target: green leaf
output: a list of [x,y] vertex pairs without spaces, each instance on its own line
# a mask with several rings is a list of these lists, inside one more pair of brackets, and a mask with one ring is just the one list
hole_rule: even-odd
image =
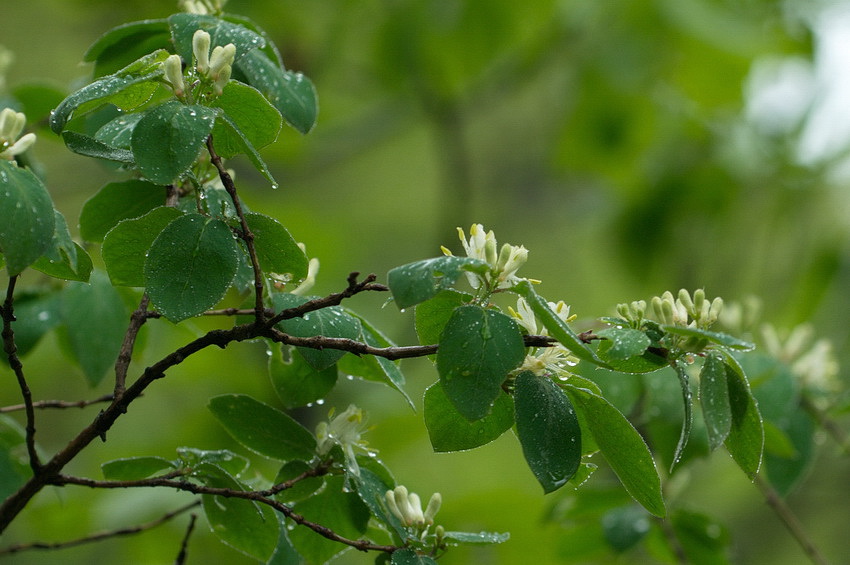
[[437,561],[426,555],[420,555],[415,550],[408,548],[403,548],[392,553],[390,561],[390,565],[437,565]]
[[77,282],[69,283],[62,293],[61,313],[63,324],[66,328],[72,354],[81,367],[90,386],[96,386],[115,364],[129,319],[129,313],[116,289],[110,284],[105,274],[96,270],[91,276],[89,284]]
[[318,101],[315,89],[311,81],[302,74],[284,70],[277,61],[271,59],[262,51],[252,51],[235,63],[235,69],[242,73],[253,87],[257,88],[280,113],[285,121],[292,127],[303,134],[309,133],[317,122],[318,110]]
[[545,299],[538,295],[529,281],[523,280],[513,289],[526,300],[537,318],[553,337],[580,359],[587,361],[606,368],[610,368],[607,364],[600,360],[594,352],[584,343],[580,339],[566,323],[552,311]]
[[186,105],[176,101],[169,101],[150,110],[139,121],[133,131],[131,142],[131,148],[137,165],[141,173],[152,182],[164,185],[170,184],[186,173],[196,160],[205,141],[211,132],[216,118],[216,111],[208,107],[199,105]]
[[444,539],[451,544],[455,545],[459,544],[470,545],[487,545],[507,542],[510,537],[510,533],[480,532],[476,533],[472,532],[448,531],[444,533]]
[[247,395],[221,395],[210,399],[208,407],[219,422],[232,437],[245,447],[261,455],[274,459],[285,461],[293,459],[311,459],[316,446],[315,439],[311,433],[288,415]]
[[214,16],[188,13],[180,13],[169,16],[168,21],[176,51],[188,65],[194,59],[192,41],[195,32],[200,29],[210,34],[211,47],[222,46],[232,43],[236,46],[235,62],[237,62],[248,53],[256,49],[265,47],[265,39],[253,31],[242,25],[225,21]]
[[464,272],[480,271],[490,269],[485,261],[466,257],[445,256],[415,262],[395,268],[389,271],[387,280],[397,306],[401,309],[421,303],[433,297],[443,290],[451,287]]
[[681,509],[678,509],[671,514],[670,521],[678,547],[683,551],[688,563],[725,565],[729,563],[728,558],[731,537],[727,528],[722,524],[708,516]]
[[368,469],[361,468],[359,478],[356,483],[357,492],[361,499],[368,507],[378,521],[392,529],[402,541],[406,540],[409,534],[397,516],[386,510],[385,493],[394,488],[395,484],[384,481],[380,476]]
[[249,464],[248,459],[228,450],[203,450],[187,447],[178,447],[176,450],[183,467],[187,467],[193,469],[204,463],[212,464],[216,468],[224,469],[229,475],[238,476],[248,468]]
[[755,478],[761,464],[764,442],[764,432],[762,420],[757,404],[753,397],[741,366],[732,355],[724,353],[727,368],[726,372],[728,381],[729,397],[732,413],[732,426],[725,443],[727,449],[735,461],[751,480]]
[[26,452],[26,433],[23,427],[10,417],[0,414],[0,496],[4,499],[14,493],[28,480],[32,477],[32,472]]
[[138,58],[157,49],[164,48],[169,45],[169,30],[166,19],[156,19],[129,23],[115,27],[100,37],[86,52],[83,60],[87,62],[95,62],[95,70],[94,75],[97,77],[113,73]]
[[692,393],[689,382],[689,378],[684,368],[679,364],[673,365],[678,377],[682,393],[684,413],[683,423],[678,442],[673,457],[670,469],[671,472],[680,461],[689,439],[693,422]]
[[[304,501],[294,504],[294,510],[310,521],[321,524],[342,536],[351,539],[359,539],[366,531],[370,515],[369,509],[355,492],[347,492],[344,488],[344,477],[335,476],[326,478],[326,486],[322,491]],[[329,540],[302,526],[297,526],[289,534],[293,547],[311,563],[325,563],[348,547]]]
[[732,417],[725,363],[719,354],[712,352],[707,355],[700,373],[700,400],[704,419],[708,436],[710,449],[714,450],[722,444],[728,436],[732,426]]
[[727,347],[731,349],[744,352],[753,350],[755,346],[753,343],[742,340],[730,335],[718,332],[714,332],[694,327],[686,327],[670,325],[662,325],[661,328],[667,332],[676,335],[700,339],[704,339],[710,342]]
[[93,268],[91,259],[86,251],[72,240],[65,219],[58,211],[54,211],[55,215],[55,230],[52,244],[41,258],[32,264],[32,268],[55,278],[87,282]]
[[244,152],[243,139],[247,139],[253,148],[259,149],[268,145],[276,140],[282,125],[282,121],[279,111],[256,89],[248,85],[235,81],[230,81],[223,90],[221,95],[212,102],[211,106],[221,109],[230,120],[230,124],[241,134],[238,138],[233,138],[231,132],[221,128],[217,124],[213,131],[217,153],[223,157],[228,158]]
[[[339,305],[310,312],[301,317],[284,320],[277,324],[278,328],[290,335],[298,337],[309,337],[320,336],[336,338],[358,339],[362,334],[362,329],[360,321],[348,314]],[[342,350],[332,349],[315,349],[307,347],[297,347],[298,351],[314,369],[320,371],[326,369],[336,363],[346,352]],[[279,293],[271,295],[276,311],[298,306],[308,301],[309,298],[291,294],[284,294]]]
[[[14,313],[17,320],[14,325],[15,341],[19,356],[23,356],[35,347],[44,335],[59,324],[61,319],[60,306],[60,295],[58,291],[54,290],[44,293],[35,294],[26,292],[16,294],[14,305]],[[8,363],[7,355],[0,355],[3,362]]]
[[98,139],[73,131],[63,131],[61,135],[68,149],[77,154],[89,157],[130,165],[135,164],[133,153],[127,149],[114,147]]
[[621,328],[613,327],[601,330],[595,333],[601,337],[605,338],[610,341],[611,345],[605,351],[605,360],[625,360],[633,357],[642,355],[651,344],[650,338],[642,331],[631,328]]
[[299,247],[286,228],[275,219],[260,213],[246,213],[245,217],[249,227],[254,236],[254,244],[261,269],[266,273],[285,274],[291,274],[294,280],[304,279],[307,275],[308,269],[308,260],[303,250]]
[[599,447],[604,457],[627,491],[634,499],[655,516],[663,517],[666,512],[661,490],[661,484],[652,455],[642,437],[619,411],[604,398],[593,393],[586,389],[573,386],[568,381],[565,385],[566,391]]
[[[112,148],[118,148],[126,151],[129,156],[126,162],[133,163],[133,157],[130,151],[133,131],[140,120],[144,117],[144,113],[136,113],[132,114],[121,114],[100,127],[94,135],[94,139],[103,143]],[[63,136],[66,134],[71,132],[63,132]],[[124,160],[122,159],[111,159],[114,160]]]
[[218,145],[217,140],[222,137],[226,139],[225,143],[239,148],[234,154],[244,153],[255,167],[269,182],[273,188],[277,188],[278,184],[271,173],[267,165],[257,150],[250,141],[235,124],[227,114],[223,114],[218,116],[213,132],[214,146],[217,150]]
[[417,305],[415,309],[415,327],[420,344],[425,345],[437,344],[444,329],[453,312],[457,307],[471,302],[473,296],[452,290],[443,290],[432,298]]
[[284,407],[288,409],[304,406],[323,398],[331,391],[337,382],[338,372],[335,366],[331,366],[321,371],[317,371],[307,363],[301,355],[287,355],[285,360],[280,346],[272,347],[272,353],[269,358],[269,373],[273,387]]
[[93,196],[86,201],[80,213],[80,235],[84,240],[94,242],[102,242],[106,234],[122,220],[143,216],[153,209],[164,204],[165,198],[165,191],[162,186],[135,179],[125,181],[109,183],[105,185]]
[[[302,500],[310,496],[318,490],[324,485],[324,477],[320,476],[311,476],[300,480],[293,484],[293,486],[277,493],[275,497],[279,500],[287,502],[292,502]],[[284,464],[280,469],[273,483],[277,485],[296,478],[302,475],[306,472],[313,470],[313,466],[302,460],[291,460]]]
[[[244,499],[214,495],[202,495],[202,501],[205,514],[212,530],[222,542],[247,555],[263,562],[270,558],[276,549],[281,527],[275,511],[269,506]],[[195,470],[198,477],[202,479],[207,486],[242,491],[250,490],[222,469],[210,463],[202,463]]]
[[499,312],[485,309],[476,305],[465,305],[456,309],[443,331],[437,355],[437,368],[440,375],[440,382],[446,395],[460,413],[470,421],[481,419],[488,414],[501,391],[501,386],[510,371],[517,367],[523,361],[526,352],[522,336],[516,322],[511,318]]
[[81,115],[105,104],[110,103],[125,111],[135,109],[148,101],[159,86],[158,79],[164,74],[162,63],[170,54],[162,49],[142,57],[113,74],[97,80],[66,97],[52,113],[50,119],[50,128],[57,134],[61,133],[73,114]]
[[0,238],[0,252],[4,256],[8,275],[13,276],[19,274],[48,250],[53,240],[55,225],[54,207],[48,191],[39,178],[28,169],[20,168],[12,161],[0,159]]
[[110,480],[138,480],[146,478],[166,470],[173,470],[176,466],[173,462],[161,457],[148,456],[142,457],[123,458],[106,462],[101,465],[101,470],[105,479]]
[[175,323],[199,314],[216,304],[224,295],[234,277],[237,266],[237,244],[230,230],[222,220],[208,218],[197,214],[187,214],[174,219],[157,237],[150,248],[144,267],[145,286],[153,304],[164,316]]
[[516,414],[516,428],[525,459],[546,494],[561,488],[577,471],[581,458],[581,433],[577,417],[570,401],[561,389],[549,377],[540,377],[529,371],[523,371],[516,377],[514,397]]
[[490,413],[481,419],[471,422],[460,413],[449,400],[440,384],[436,383],[427,388],[424,397],[424,418],[433,449],[438,452],[469,450],[486,444],[498,438],[514,424],[514,404],[510,396],[503,392],[499,394]]
[[145,287],[144,268],[148,252],[157,236],[173,221],[182,215],[176,208],[161,206],[138,218],[121,221],[107,233],[103,241],[102,256],[111,280],[114,285]]
[[[781,496],[787,496],[811,468],[816,452],[815,438],[814,437],[817,427],[811,416],[805,412],[798,410],[786,416],[782,423],[783,436],[789,444],[791,453],[782,456],[773,452],[764,452],[764,466],[770,483]],[[766,432],[768,427],[768,421],[764,422]]]

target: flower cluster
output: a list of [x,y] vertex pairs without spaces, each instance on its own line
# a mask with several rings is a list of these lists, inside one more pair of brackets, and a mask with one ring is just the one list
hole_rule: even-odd
[[723,307],[723,301],[719,296],[710,302],[706,298],[704,289],[698,289],[694,292],[692,297],[686,289],[681,289],[678,294],[678,298],[674,298],[670,291],[666,291],[659,297],[653,297],[651,303],[654,316],[660,323],[685,327],[689,326],[706,329],[716,322]]
[[814,340],[814,328],[808,324],[799,325],[789,332],[783,333],[778,332],[774,326],[765,323],[761,331],[764,344],[768,353],[787,364],[794,375],[801,380],[803,386],[813,392],[824,393],[835,392],[841,388],[838,380],[839,368],[831,342],[825,339]]
[[320,457],[328,454],[334,446],[339,446],[342,450],[345,458],[346,468],[349,474],[355,477],[360,477],[359,465],[356,460],[356,449],[366,454],[371,454],[375,453],[368,448],[368,443],[360,437],[367,431],[365,418],[362,410],[354,405],[350,405],[345,411],[334,417],[332,410],[329,416],[330,420],[326,422],[320,422],[316,427],[317,448],[316,452]]
[[[525,358],[518,371],[528,370],[538,375],[556,375],[563,377],[570,375],[569,368],[575,367],[580,362],[578,358],[562,345],[558,344],[551,347],[538,348]],[[531,335],[548,335],[546,328],[538,328],[534,314],[527,302],[522,298],[518,298],[516,310],[509,308],[509,312],[516,322],[521,326]],[[575,317],[570,315],[570,308],[562,300],[557,303],[548,303],[550,309],[564,322],[572,321]]]
[[[192,43],[195,62],[195,71],[202,82],[212,85],[216,96],[220,96],[232,73],[232,66],[235,59],[236,48],[233,42],[223,46],[215,46],[210,53],[211,37],[207,31],[198,30],[194,33]],[[179,55],[173,53],[163,62],[165,78],[178,98],[183,98],[186,94],[186,88],[182,66],[182,61]]]
[[[470,229],[470,234],[468,240],[462,228],[457,228],[460,240],[468,257],[478,259],[487,263],[491,270],[486,274],[466,273],[471,286],[476,289],[484,288],[490,292],[500,289],[511,288],[524,279],[516,276],[516,272],[527,261],[528,251],[524,246],[516,246],[505,243],[499,251],[493,230],[486,232],[482,224],[473,224]],[[452,255],[451,251],[442,246],[443,254]]]
[[385,494],[385,501],[390,512],[400,520],[403,526],[413,528],[417,531],[418,535],[423,536],[434,523],[434,517],[439,510],[442,502],[441,493],[433,493],[423,513],[420,498],[416,493],[408,492],[407,488],[401,485],[392,490],[388,490]]
[[26,123],[26,118],[24,114],[13,110],[9,108],[4,108],[0,113],[0,158],[11,160],[31,147],[36,142],[36,137],[34,133],[27,133],[22,136],[20,135],[23,130]]

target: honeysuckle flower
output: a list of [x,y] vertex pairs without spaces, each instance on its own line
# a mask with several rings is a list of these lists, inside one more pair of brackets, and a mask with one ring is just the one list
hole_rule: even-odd
[[196,62],[196,70],[202,75],[206,75],[210,67],[209,55],[211,40],[210,34],[208,32],[198,29],[193,36],[193,52]]
[[317,447],[316,451],[319,456],[326,456],[336,444],[341,447],[345,458],[346,468],[350,475],[356,477],[360,476],[359,466],[356,460],[356,450],[369,455],[375,453],[368,448],[368,443],[361,437],[367,430],[365,417],[361,409],[352,404],[343,412],[335,416],[331,412],[329,421],[318,423],[316,430]]
[[665,291],[661,296],[652,297],[651,306],[655,317],[659,322],[669,325],[688,326],[706,329],[716,322],[723,308],[723,301],[719,296],[710,302],[706,299],[704,289],[697,289],[693,294],[692,298],[686,289],[681,289],[676,299],[670,291]]
[[225,67],[230,67],[233,63],[235,59],[236,47],[232,42],[224,46],[218,46],[214,47],[209,61],[209,71],[208,76],[214,80],[215,80]]
[[308,292],[314,285],[316,281],[316,277],[319,270],[320,264],[318,258],[310,258],[308,265],[308,272],[306,278],[290,293],[302,296]]
[[[485,231],[483,224],[473,224],[470,229],[470,234],[468,240],[463,228],[457,228],[462,245],[468,257],[484,261],[490,268],[490,273],[483,276],[477,273],[466,273],[468,279],[472,288],[479,289],[484,283],[491,291],[499,289],[511,288],[521,281],[526,279],[516,276],[517,270],[527,261],[528,251],[524,246],[515,246],[505,243],[497,253],[497,243],[493,230]],[[442,246],[443,254],[452,255],[451,251]]]
[[[530,371],[538,375],[557,375],[561,376],[569,372],[569,368],[576,366],[580,360],[562,345],[558,344],[550,347],[539,348],[525,358],[518,371]],[[538,328],[534,314],[527,302],[521,296],[517,301],[517,309],[508,308],[509,313],[515,320],[519,324],[532,335],[548,335],[546,328]],[[571,321],[575,317],[570,315],[570,308],[562,300],[557,303],[549,302],[548,307],[564,322]]]
[[9,108],[4,108],[0,113],[0,158],[11,160],[31,147],[36,142],[36,137],[34,133],[27,133],[22,136],[20,135],[26,123],[26,117],[23,113],[17,112]]
[[398,518],[405,527],[415,527],[421,534],[434,523],[434,517],[439,510],[442,502],[441,493],[435,493],[431,496],[425,511],[423,512],[419,496],[415,493],[409,492],[406,487],[399,485],[395,489],[386,491],[385,500],[388,508],[392,514]]
[[165,78],[171,87],[177,97],[182,97],[185,91],[185,85],[183,77],[182,62],[180,56],[176,54],[172,54],[163,62]]
[[814,392],[825,393],[838,391],[841,385],[838,379],[839,367],[831,341],[824,339],[815,340],[814,328],[809,324],[798,325],[789,332],[780,332],[772,325],[766,324],[761,327],[762,341],[767,352],[790,367],[791,372],[800,379],[804,387]]

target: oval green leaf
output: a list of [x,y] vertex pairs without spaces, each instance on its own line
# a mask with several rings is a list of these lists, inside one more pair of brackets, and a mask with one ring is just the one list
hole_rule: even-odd
[[165,470],[172,470],[176,467],[175,463],[161,457],[147,456],[149,457],[138,457],[119,459],[106,462],[101,465],[101,470],[105,479],[110,480],[138,480],[146,478]]
[[261,269],[266,273],[285,274],[291,274],[294,280],[299,280],[307,277],[308,267],[308,259],[304,252],[297,244],[286,228],[275,219],[263,214],[255,213],[246,213],[245,217],[249,227],[254,236],[254,244]]
[[565,390],[588,428],[606,460],[629,494],[653,515],[663,517],[666,511],[661,489],[661,482],[652,455],[642,437],[622,414],[604,398],[593,393],[586,389],[573,386],[568,382],[565,386]]
[[525,357],[526,350],[519,328],[513,319],[497,311],[484,309],[476,305],[465,305],[456,309],[446,325],[441,337],[436,361],[441,383],[446,395],[458,411],[471,422],[487,416],[501,392],[501,386],[510,371],[517,367]]
[[175,322],[197,315],[216,304],[223,296],[231,284],[237,268],[237,244],[231,231],[223,221],[194,214],[177,217],[160,233],[151,246],[144,264],[145,286],[153,304],[168,319]]
[[721,356],[715,352],[707,354],[700,374],[700,402],[709,442],[709,446],[712,451],[724,443],[730,432],[732,423],[732,418],[726,365]]
[[173,221],[183,214],[174,208],[161,206],[138,218],[121,221],[107,233],[103,241],[102,254],[110,279],[114,285],[141,287],[145,286],[144,267],[148,252],[156,237]]
[[510,428],[514,423],[514,404],[510,396],[505,393],[500,393],[493,405],[491,412],[481,419],[471,422],[462,415],[449,400],[440,384],[436,383],[427,388],[424,397],[424,418],[434,452],[445,452],[470,450],[494,441]]
[[402,309],[425,301],[433,297],[443,290],[451,287],[463,273],[471,271],[478,271],[489,268],[485,262],[477,259],[465,257],[446,256],[414,262],[390,270],[387,279],[396,305]]
[[576,414],[570,401],[563,391],[549,378],[538,376],[529,371],[524,371],[516,377],[514,397],[516,416],[516,430],[527,463],[546,493],[550,493],[564,486],[578,469],[581,459],[581,432]]
[[325,397],[333,388],[337,382],[338,372],[335,366],[331,366],[321,371],[317,371],[307,363],[301,355],[289,354],[285,360],[280,346],[274,346],[269,359],[268,369],[273,388],[284,407],[289,409],[307,405]]
[[724,355],[727,369],[726,373],[729,390],[729,399],[732,412],[732,425],[728,436],[725,442],[726,447],[733,459],[752,481],[758,472],[761,464],[764,445],[764,429],[761,415],[746,378],[742,367],[732,355],[721,351]]
[[296,459],[310,460],[314,454],[316,443],[315,439],[309,431],[285,413],[246,395],[223,395],[211,398],[208,407],[219,422],[232,437],[245,447],[261,455],[274,459],[285,461]]
[[106,184],[93,196],[86,201],[81,211],[79,220],[81,237],[87,241],[96,242],[102,242],[106,234],[122,220],[140,217],[155,208],[164,204],[166,194],[162,186],[135,179],[125,181]]
[[282,119],[278,110],[255,88],[237,81],[230,81],[224,89],[220,97],[214,100],[211,106],[221,109],[230,121],[230,125],[239,132],[240,136],[235,137],[217,124],[213,131],[216,149],[219,155],[228,158],[244,152],[243,139],[247,139],[253,148],[260,149],[276,140],[282,125]]
[[53,204],[48,191],[39,178],[29,170],[19,167],[12,161],[0,159],[0,238],[0,251],[5,259],[7,272],[11,276],[19,274],[48,250],[53,240],[55,228],[55,218]]

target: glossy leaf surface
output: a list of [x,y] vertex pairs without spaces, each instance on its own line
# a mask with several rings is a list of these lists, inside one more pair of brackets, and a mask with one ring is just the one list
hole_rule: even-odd
[[12,161],[0,159],[0,236],[0,251],[4,258],[8,275],[17,275],[34,262],[49,248],[54,236],[55,224],[52,200],[41,180],[29,170],[19,167]]
[[401,309],[418,304],[433,297],[439,292],[452,286],[465,272],[478,271],[489,269],[486,263],[480,260],[464,257],[446,256],[414,262],[390,270],[387,277],[388,283],[396,304]]
[[471,422],[460,413],[446,395],[440,383],[435,383],[426,390],[424,397],[424,418],[434,452],[446,452],[468,450],[484,445],[498,438],[514,424],[514,402],[509,395],[502,393],[497,397],[489,414],[478,420]]

